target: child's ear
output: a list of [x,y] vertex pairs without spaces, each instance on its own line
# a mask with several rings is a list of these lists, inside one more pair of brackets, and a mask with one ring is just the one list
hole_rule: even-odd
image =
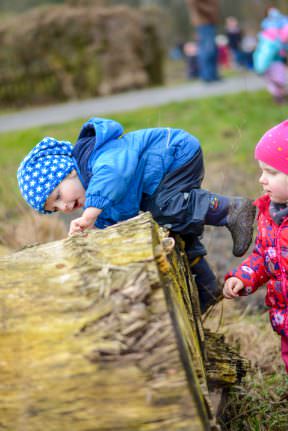
[[77,173],[75,169],[73,169],[68,176],[68,177],[72,178],[77,176]]

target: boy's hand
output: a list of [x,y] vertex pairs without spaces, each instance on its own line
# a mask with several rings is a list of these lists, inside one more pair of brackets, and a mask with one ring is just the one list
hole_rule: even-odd
[[69,236],[70,236],[76,233],[82,232],[87,229],[91,229],[93,228],[98,216],[102,211],[103,210],[93,207],[89,207],[83,212],[82,216],[71,221],[70,226],[69,232]]
[[232,299],[238,296],[239,296],[239,291],[243,289],[244,286],[243,281],[236,277],[231,277],[227,279],[224,285],[223,292],[223,296],[227,299]]

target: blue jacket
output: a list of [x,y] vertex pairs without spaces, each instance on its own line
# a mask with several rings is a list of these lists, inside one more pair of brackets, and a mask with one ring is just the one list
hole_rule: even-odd
[[83,126],[73,152],[76,168],[81,181],[86,190],[86,199],[84,208],[92,206],[103,210],[96,223],[97,227],[104,228],[121,220],[125,220],[138,214],[143,193],[150,195],[154,193],[164,176],[187,163],[200,148],[199,141],[194,137],[184,130],[167,128],[154,128],[139,130],[123,134],[123,127],[116,121],[98,118],[93,118],[86,122]]

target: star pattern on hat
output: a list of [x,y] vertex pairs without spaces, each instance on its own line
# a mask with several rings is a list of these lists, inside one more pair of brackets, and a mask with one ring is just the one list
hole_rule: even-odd
[[45,214],[50,212],[45,210],[45,204],[48,197],[59,184],[74,168],[74,164],[72,156],[73,145],[67,141],[59,141],[53,138],[45,137],[42,141],[37,144],[24,159],[18,168],[17,177],[20,190],[22,195],[28,204],[34,209],[41,213]]

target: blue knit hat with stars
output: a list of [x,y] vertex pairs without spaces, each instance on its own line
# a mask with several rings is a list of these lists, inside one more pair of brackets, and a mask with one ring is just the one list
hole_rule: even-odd
[[72,156],[73,145],[67,141],[58,141],[54,138],[46,137],[37,144],[24,159],[18,168],[17,177],[20,190],[23,197],[30,206],[37,211],[43,214],[48,214],[52,212],[44,210],[45,204],[48,197],[59,184],[75,167]]

